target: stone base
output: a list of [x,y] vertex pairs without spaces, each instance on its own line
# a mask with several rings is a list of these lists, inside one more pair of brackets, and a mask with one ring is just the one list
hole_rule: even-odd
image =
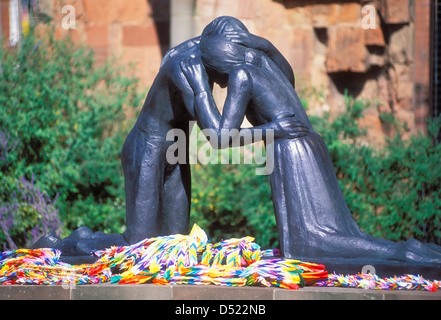
[[296,290],[291,290],[276,288],[252,287],[224,287],[212,285],[178,285],[162,286],[150,284],[127,285],[107,284],[99,284],[95,285],[62,286],[24,285],[6,285],[0,286],[0,300],[188,300],[203,300],[308,300],[441,300],[441,290],[437,292],[415,291],[399,291],[375,290],[329,287],[306,287]]

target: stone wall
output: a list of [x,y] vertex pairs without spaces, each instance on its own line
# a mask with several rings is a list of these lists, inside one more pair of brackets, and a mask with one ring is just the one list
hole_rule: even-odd
[[[56,30],[56,36],[60,38],[69,35],[75,42],[84,43],[92,47],[96,53],[98,63],[102,63],[106,58],[115,58],[117,63],[131,66],[131,73],[140,79],[140,86],[145,89],[151,84],[158,71],[162,56],[169,47],[169,1],[157,0],[131,0],[127,1],[121,0],[46,0],[54,17],[54,23]],[[67,15],[62,13],[62,8],[66,5],[71,5],[75,8],[76,20],[76,29],[63,29],[61,21]]]
[[[69,34],[76,41],[86,43],[96,50],[99,61],[115,55],[121,63],[134,65],[133,73],[140,78],[140,85],[145,88],[152,82],[159,68],[162,55],[170,44],[170,26],[174,20],[174,33],[180,31],[176,21],[192,21],[189,37],[200,34],[204,26],[217,16],[230,15],[241,19],[251,32],[269,39],[284,55],[295,69],[298,92],[309,101],[309,113],[321,114],[327,110],[334,114],[343,109],[343,94],[345,90],[354,97],[370,99],[373,103],[366,113],[360,124],[369,129],[369,139],[373,142],[381,142],[384,134],[391,134],[390,128],[380,120],[380,114],[385,112],[392,113],[414,131],[424,129],[424,120],[427,115],[429,48],[429,0],[381,0],[359,1],[303,0],[184,0],[192,6],[189,11],[190,17],[171,17],[170,12],[184,12],[176,9],[178,0],[44,0],[49,3],[55,20],[57,36],[61,37]],[[77,22],[76,29],[64,30],[61,26],[61,8],[67,4],[73,5],[76,10]],[[373,28],[366,27],[367,15],[363,10],[367,6],[373,6],[375,22]]]

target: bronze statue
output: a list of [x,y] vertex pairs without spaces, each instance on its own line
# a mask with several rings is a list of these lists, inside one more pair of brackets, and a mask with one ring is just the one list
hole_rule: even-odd
[[[412,239],[404,242],[395,242],[370,236],[361,231],[352,217],[339,186],[329,154],[321,137],[313,128],[295,90],[293,70],[277,49],[267,40],[251,34],[239,20],[231,17],[219,17],[207,26],[200,37],[188,41],[170,50],[165,56],[158,74],[150,90],[139,118],[124,144],[122,157],[126,186],[127,210],[127,231],[122,235],[99,235],[85,237],[76,243],[83,243],[80,254],[85,256],[88,250],[99,249],[113,242],[131,244],[148,237],[186,232],[188,227],[190,204],[190,170],[187,162],[171,165],[166,161],[166,150],[174,142],[165,140],[167,132],[177,128],[185,131],[189,136],[188,121],[196,120],[201,129],[210,129],[220,136],[224,130],[240,129],[248,131],[251,136],[255,130],[273,130],[275,139],[273,155],[274,169],[270,176],[270,181],[282,255],[287,258],[321,262],[341,270],[348,266],[357,267],[352,272],[359,272],[364,264],[385,266],[384,271],[404,266],[418,270],[435,270],[436,274],[441,273],[441,247],[434,244],[425,244]],[[214,81],[227,89],[227,96],[221,116],[211,94]],[[249,129],[241,129],[240,126],[245,116],[254,127]],[[217,145],[223,149],[230,145]]]

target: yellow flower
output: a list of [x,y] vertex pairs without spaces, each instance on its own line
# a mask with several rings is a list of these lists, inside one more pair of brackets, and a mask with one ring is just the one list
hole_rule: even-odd
[[24,35],[27,35],[29,33],[30,29],[30,25],[29,20],[23,20],[22,23],[22,30]]

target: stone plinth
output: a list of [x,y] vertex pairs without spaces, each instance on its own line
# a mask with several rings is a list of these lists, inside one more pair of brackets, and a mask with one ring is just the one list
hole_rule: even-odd
[[252,287],[223,287],[211,285],[180,285],[160,286],[151,284],[125,285],[100,284],[98,285],[81,285],[70,287],[56,286],[8,285],[0,286],[0,300],[7,300],[188,300],[240,300],[244,301],[257,300],[261,301],[280,300],[441,300],[441,291],[436,292],[414,291],[401,291],[374,290],[347,288],[335,288],[305,287],[298,290],[291,290],[276,288]]

